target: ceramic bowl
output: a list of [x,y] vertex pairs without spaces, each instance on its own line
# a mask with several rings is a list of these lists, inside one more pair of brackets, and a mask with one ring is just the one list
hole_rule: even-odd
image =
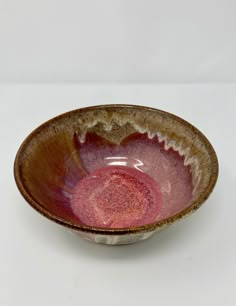
[[189,123],[172,114],[152,108],[132,105],[102,105],[84,108],[65,113],[48,121],[40,126],[27,137],[21,146],[16,156],[14,168],[15,179],[20,192],[29,204],[40,213],[51,220],[60,224],[77,233],[84,238],[97,243],[113,244],[127,244],[148,238],[161,229],[194,212],[208,197],[212,191],[218,177],[218,166],[217,157],[211,144],[201,132]]

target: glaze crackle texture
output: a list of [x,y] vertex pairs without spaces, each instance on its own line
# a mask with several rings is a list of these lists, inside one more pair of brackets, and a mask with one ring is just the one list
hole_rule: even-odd
[[124,105],[108,105],[81,109],[66,113],[47,122],[31,133],[23,143],[17,154],[15,164],[15,176],[17,184],[22,194],[31,205],[44,215],[52,220],[70,228],[84,238],[98,243],[115,244],[121,244],[130,243],[150,237],[153,233],[196,210],[208,196],[213,188],[217,179],[218,165],[215,153],[211,145],[204,135],[191,125],[178,117],[162,111],[144,107]]

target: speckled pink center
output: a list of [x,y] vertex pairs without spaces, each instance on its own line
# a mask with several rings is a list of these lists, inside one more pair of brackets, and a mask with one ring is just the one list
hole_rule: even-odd
[[149,223],[155,222],[162,208],[162,197],[159,185],[153,178],[139,170],[125,166],[107,166],[94,171],[89,175],[80,180],[78,184],[75,186],[71,201],[71,206],[74,213],[84,224],[100,227],[104,227],[121,228],[133,226],[138,226]]

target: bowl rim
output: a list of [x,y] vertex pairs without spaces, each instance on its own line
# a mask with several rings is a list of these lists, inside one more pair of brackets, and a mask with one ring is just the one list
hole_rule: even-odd
[[[99,105],[84,107],[65,112],[46,121],[33,130],[25,139],[22,143],[17,152],[14,163],[14,176],[16,184],[21,194],[32,207],[41,214],[51,220],[61,225],[74,230],[95,234],[110,235],[116,235],[135,234],[149,232],[159,229],[167,225],[169,225],[191,214],[199,208],[211,194],[217,182],[219,171],[218,159],[215,151],[212,145],[205,135],[193,125],[180,117],[169,112],[151,107],[132,104],[107,104],[103,105]],[[209,153],[212,167],[211,170],[211,174],[209,182],[207,186],[193,202],[190,206],[172,216],[157,222],[141,226],[124,228],[103,228],[85,225],[75,224],[57,216],[48,210],[35,200],[31,194],[27,190],[23,183],[20,171],[20,161],[25,149],[28,145],[34,136],[47,126],[55,122],[59,119],[66,117],[71,114],[98,109],[104,109],[107,108],[119,108],[126,109],[131,108],[157,112],[170,117],[192,130],[201,140]]]

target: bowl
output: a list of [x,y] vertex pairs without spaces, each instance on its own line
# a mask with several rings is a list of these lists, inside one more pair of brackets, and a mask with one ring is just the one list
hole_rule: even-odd
[[65,113],[50,120],[40,126],[29,135],[22,144],[17,153],[14,166],[14,172],[16,183],[21,193],[28,203],[40,213],[49,219],[68,228],[83,238],[94,242],[114,245],[119,244],[128,244],[151,237],[154,233],[192,213],[207,199],[216,183],[218,174],[218,163],[216,154],[212,146],[205,136],[195,127],[181,118],[167,112],[147,107],[131,105],[102,105],[92,107],[82,108]]

